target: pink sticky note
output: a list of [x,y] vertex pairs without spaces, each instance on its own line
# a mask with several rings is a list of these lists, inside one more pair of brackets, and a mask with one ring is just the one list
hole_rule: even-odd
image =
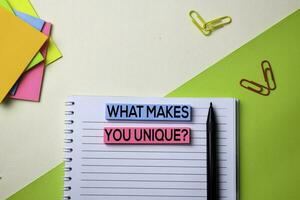
[[190,144],[190,135],[191,129],[187,127],[105,127],[103,131],[103,136],[104,143],[109,144]]
[[[8,96],[13,99],[18,99],[23,100],[34,101],[38,102],[40,100],[41,88],[42,85],[45,68],[45,63],[43,62],[27,72],[21,77],[18,88],[14,96]],[[45,35],[49,36],[51,31],[51,27],[52,27],[51,23],[45,23],[44,27],[43,27],[42,31]],[[40,51],[42,53],[43,57],[46,57],[48,45],[47,41],[42,47]]]

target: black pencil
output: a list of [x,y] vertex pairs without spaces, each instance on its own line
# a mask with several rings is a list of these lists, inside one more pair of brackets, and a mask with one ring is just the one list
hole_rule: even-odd
[[212,103],[210,103],[209,112],[208,110],[207,125],[206,123],[207,129],[207,199],[210,200],[217,200],[218,198],[217,177],[217,152],[216,147],[217,149],[216,138],[216,121],[214,111],[212,105]]

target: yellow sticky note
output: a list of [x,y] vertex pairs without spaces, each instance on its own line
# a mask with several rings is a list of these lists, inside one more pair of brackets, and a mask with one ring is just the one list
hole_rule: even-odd
[[[38,64],[44,60],[44,58],[40,52],[39,51],[31,61],[28,66],[27,65],[26,71],[30,69]],[[4,8],[8,11],[13,14],[15,14],[9,3],[5,0],[0,0],[0,6]]]
[[[7,0],[12,8],[35,17],[39,17],[29,0]],[[52,39],[53,38],[50,38],[49,43],[46,59],[45,63],[48,65],[53,62],[62,57],[62,55],[61,53]]]
[[18,18],[8,11],[1,7],[0,8],[0,25],[1,29],[0,34],[0,95],[0,103],[1,103],[13,85],[15,83],[32,59],[36,54],[47,39],[47,37],[29,25]]

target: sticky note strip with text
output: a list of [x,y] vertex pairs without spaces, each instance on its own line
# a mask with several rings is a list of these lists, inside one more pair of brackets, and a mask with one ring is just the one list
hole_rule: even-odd
[[176,105],[154,104],[106,104],[105,115],[106,120],[136,120],[147,121],[145,120],[154,121],[191,121],[191,106],[187,105]]
[[103,131],[103,137],[104,143],[109,144],[190,144],[190,137],[191,129],[188,127],[105,127]]

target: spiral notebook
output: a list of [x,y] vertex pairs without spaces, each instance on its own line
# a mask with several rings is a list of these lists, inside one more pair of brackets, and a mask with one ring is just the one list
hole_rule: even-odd
[[[130,200],[135,199],[146,200],[203,200],[207,200],[206,177],[206,123],[208,108],[211,101],[214,105],[218,126],[219,183],[220,200],[231,200],[238,199],[238,185],[237,116],[237,100],[233,98],[149,98],[125,97],[70,96],[66,102],[65,159],[65,176],[64,199],[87,200],[103,199],[108,200]],[[180,126],[191,127],[191,143],[187,145],[147,145],[117,144],[111,145],[103,143],[103,128],[109,126],[122,127],[131,126],[139,127],[154,126]],[[192,120],[188,122],[172,121],[120,121],[116,120],[110,121],[105,119],[105,105],[110,103],[137,104],[189,104],[192,109]]]

